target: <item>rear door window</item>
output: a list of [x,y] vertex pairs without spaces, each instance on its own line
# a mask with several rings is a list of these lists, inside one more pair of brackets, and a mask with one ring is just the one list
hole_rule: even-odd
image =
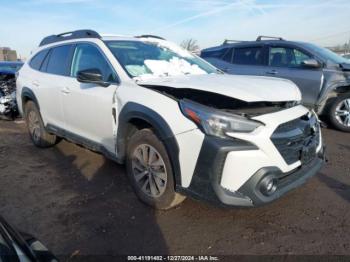
[[48,73],[65,76],[69,76],[69,67],[70,53],[72,45],[62,45],[64,46],[60,46],[52,48],[50,54],[45,71]]
[[239,48],[235,48],[233,55],[233,62],[234,64],[245,65],[262,65],[263,63],[263,48],[261,47],[243,47]]
[[48,52],[48,49],[41,51],[33,57],[29,63],[30,67],[36,70],[40,70],[40,68]]

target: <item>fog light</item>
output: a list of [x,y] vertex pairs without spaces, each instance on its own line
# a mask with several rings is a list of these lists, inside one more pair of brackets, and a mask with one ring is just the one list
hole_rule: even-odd
[[260,183],[260,190],[264,195],[269,196],[273,194],[277,189],[277,179],[273,176],[266,176]]

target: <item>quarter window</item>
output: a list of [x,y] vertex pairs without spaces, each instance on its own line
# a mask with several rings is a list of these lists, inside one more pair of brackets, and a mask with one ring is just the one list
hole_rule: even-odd
[[102,73],[103,77],[103,81],[108,82],[117,82],[117,77],[111,68],[111,67],[99,50],[95,47],[89,44],[79,44],[76,48],[74,53],[72,65],[71,70],[71,76],[76,77],[79,71],[90,69],[98,69]]
[[52,48],[47,65],[46,72],[49,73],[53,74],[67,76],[69,73],[69,69],[68,71],[69,65],[69,58],[71,47],[71,45],[62,45],[64,46],[60,46]]
[[51,51],[52,50],[49,50],[47,55],[46,56],[46,57],[43,62],[41,66],[40,71],[45,72],[46,72],[49,59],[50,59]]
[[222,58],[223,60],[230,63],[232,62],[233,48],[231,48],[227,50],[226,51],[223,57]]
[[201,53],[201,57],[206,58],[221,58],[223,55],[227,50],[227,49],[222,50],[221,48],[220,50],[210,51],[203,52]]
[[234,64],[247,65],[261,65],[262,63],[262,48],[260,47],[247,47],[243,48],[235,48],[233,56],[233,62]]
[[42,63],[46,56],[48,52],[48,50],[45,50],[41,51],[32,58],[29,64],[31,68],[32,68],[36,70],[40,70],[40,68],[42,64]]

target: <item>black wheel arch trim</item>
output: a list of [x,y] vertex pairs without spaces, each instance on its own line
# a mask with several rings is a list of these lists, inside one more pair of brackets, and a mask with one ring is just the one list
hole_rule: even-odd
[[26,99],[24,98],[27,98],[35,103],[38,108],[39,112],[40,110],[40,106],[36,97],[33,91],[27,87],[23,87],[22,90],[21,96],[22,102],[22,106],[24,106],[24,102]]
[[350,81],[339,81],[328,87],[320,94],[319,102],[317,108],[317,112],[319,115],[323,115],[328,113],[329,108],[329,104],[333,102],[331,101],[339,95],[342,95],[348,93],[350,94]]
[[193,176],[189,187],[185,188],[178,186],[177,191],[199,200],[204,200],[210,203],[224,207],[233,206],[251,206],[252,204],[249,198],[236,192],[232,192],[227,190],[220,185],[223,171],[227,156],[229,152],[238,151],[257,150],[258,148],[250,142],[238,139],[225,139],[206,135],[203,142],[197,161]]
[[152,109],[143,105],[133,102],[129,102],[125,104],[119,114],[118,119],[117,140],[116,142],[118,158],[124,160],[126,155],[127,140],[129,129],[128,130],[129,125],[132,120],[142,120],[148,123],[153,129],[158,138],[162,141],[165,146],[171,162],[174,174],[175,181],[176,185],[181,185],[181,173],[179,159],[179,147],[174,134],[164,118]]

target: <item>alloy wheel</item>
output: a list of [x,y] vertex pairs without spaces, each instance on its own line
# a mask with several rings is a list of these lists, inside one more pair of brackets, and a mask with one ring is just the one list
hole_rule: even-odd
[[340,102],[339,104],[336,108],[335,113],[337,121],[344,126],[349,127],[350,127],[350,100],[349,98]]
[[135,148],[132,157],[132,171],[136,182],[141,191],[152,198],[156,198],[161,196],[165,191],[167,183],[167,173],[165,164],[163,159],[160,154],[155,148],[150,145],[146,144],[141,144]]
[[30,111],[28,115],[28,126],[30,133],[31,134],[34,141],[39,141],[40,139],[40,120],[38,116],[35,111]]

